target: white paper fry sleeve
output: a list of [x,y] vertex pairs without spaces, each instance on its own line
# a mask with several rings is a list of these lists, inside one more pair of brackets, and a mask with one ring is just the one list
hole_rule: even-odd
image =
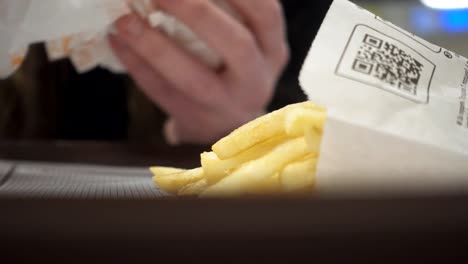
[[311,101],[329,108],[329,119],[325,127],[317,175],[317,192],[322,193],[365,193],[374,192],[378,194],[398,192],[443,192],[448,191],[465,192],[468,188],[468,105],[467,96],[468,74],[468,60],[454,53],[431,44],[381,19],[346,0],[334,0],[305,62],[300,78],[301,85]]

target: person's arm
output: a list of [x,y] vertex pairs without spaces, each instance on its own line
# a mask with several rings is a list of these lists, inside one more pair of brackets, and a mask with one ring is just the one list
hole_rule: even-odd
[[287,23],[288,41],[291,52],[291,59],[282,76],[278,83],[274,97],[269,107],[269,111],[275,110],[283,107],[289,104],[305,101],[307,99],[299,84],[299,76],[301,68],[311,46],[312,42],[315,37],[326,14],[331,4],[332,0],[305,1],[306,0],[283,0],[282,2]]
[[211,143],[237,127],[264,113],[273,96],[276,83],[288,60],[289,55],[281,6],[278,0],[247,1],[243,0],[230,0],[229,3],[242,15],[245,25],[221,10],[210,1],[202,0],[152,0],[156,5],[185,23],[213,49],[221,56],[225,64],[221,71],[214,70],[200,62],[183,50],[161,32],[152,28],[136,15],[130,15],[122,18],[116,24],[118,35],[110,37],[111,43],[119,58],[140,87],[152,101],[169,114],[170,119],[166,126],[166,135],[171,143]]

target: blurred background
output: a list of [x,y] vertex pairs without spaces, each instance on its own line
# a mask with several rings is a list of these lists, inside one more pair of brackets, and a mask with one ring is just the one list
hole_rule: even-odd
[[355,0],[354,2],[398,26],[403,28],[427,40],[432,43],[453,51],[466,57],[468,56],[468,1],[464,0]]
[[[1,144],[6,141],[51,141],[49,140],[123,142],[147,145],[152,144],[160,145],[164,141],[162,135],[162,123],[168,117],[143,95],[128,76],[115,75],[103,69],[96,69],[88,73],[79,75],[67,59],[49,64],[43,47],[39,44],[31,47],[25,62],[19,71],[6,80],[0,80],[0,158],[5,151]],[[468,57],[468,0],[351,0],[389,21],[433,43]],[[288,26],[292,55],[292,60],[279,83],[277,92],[269,110],[273,110],[288,104],[306,100],[297,80],[304,58],[332,0],[283,0]]]

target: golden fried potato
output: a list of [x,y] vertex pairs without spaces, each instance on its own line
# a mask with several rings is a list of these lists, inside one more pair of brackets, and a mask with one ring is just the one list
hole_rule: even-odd
[[290,105],[254,120],[239,128],[226,137],[222,139],[213,145],[212,149],[220,159],[228,159],[254,146],[255,145],[274,137],[284,135],[285,131],[285,116],[288,111],[297,108],[304,108],[318,111],[322,111],[323,109],[316,106],[310,102],[301,103]]
[[165,191],[172,194],[176,194],[184,187],[189,184],[200,181],[200,180],[204,179],[204,172],[202,168],[197,168],[190,170],[183,170],[180,172],[173,173],[160,176],[154,176],[153,179],[154,183],[160,188]]
[[315,154],[316,159],[317,158],[319,157],[320,149],[322,141],[322,133],[318,131],[314,128],[307,128],[304,136],[307,144],[311,153]]
[[201,194],[207,187],[208,185],[206,179],[203,179],[196,182],[192,183],[191,183],[183,187],[178,191],[177,195],[180,196],[197,196]]
[[229,174],[243,164],[250,161],[258,159],[266,154],[282,142],[286,141],[286,136],[280,136],[278,137],[272,138],[254,146],[251,148],[246,150],[231,158],[223,160],[218,157],[215,152],[206,152],[201,155],[201,163],[203,168],[205,172],[205,176],[209,185],[215,184],[220,180]]
[[286,134],[291,137],[295,137],[304,136],[305,130],[310,129],[314,129],[320,133],[322,132],[323,128],[326,118],[326,112],[319,111],[306,108],[294,108],[289,110],[286,114],[285,121],[284,125]]
[[316,171],[317,159],[313,155],[309,155],[303,159],[289,164],[284,168],[280,174],[280,180],[284,193],[311,192],[315,184],[315,175]]
[[176,173],[184,171],[183,169],[170,167],[162,167],[158,166],[160,167],[151,167],[150,170],[154,175],[155,176],[162,176],[164,175]]
[[326,110],[308,102],[288,106],[272,113],[259,118],[241,127],[212,146],[213,152],[206,152],[201,154],[201,168],[190,170],[162,167],[154,167],[150,170],[156,175],[153,179],[157,186],[166,191],[181,196],[219,197],[228,196],[251,195],[268,195],[285,194],[290,195],[310,193],[314,186],[317,161],[319,157],[323,131],[326,118]]
[[271,194],[281,192],[281,187],[280,178],[278,174],[286,165],[311,153],[303,137],[287,141],[277,146],[264,156],[256,160],[251,161],[245,164],[217,183],[207,188],[201,195],[202,197],[225,196],[236,196],[244,194]]

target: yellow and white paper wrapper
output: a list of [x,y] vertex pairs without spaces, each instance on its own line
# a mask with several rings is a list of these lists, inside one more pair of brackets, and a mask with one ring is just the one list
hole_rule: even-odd
[[[117,73],[126,72],[113,54],[107,42],[107,35],[118,18],[133,11],[146,18],[152,26],[157,27],[180,43],[184,47],[209,65],[216,68],[222,64],[220,58],[186,26],[173,17],[158,10],[152,5],[150,0],[31,0],[11,1],[0,1],[0,54],[0,78],[6,78],[20,67],[26,55],[28,46],[33,43],[46,42],[47,53],[51,61],[66,58],[71,59],[78,72],[85,72],[99,66],[107,68]],[[238,16],[223,0],[212,0],[225,10],[233,15]]]
[[431,44],[413,35],[345,0],[335,0],[313,44],[300,76],[301,85],[311,101],[328,108],[329,119],[326,124],[317,174],[317,192],[328,194],[352,193],[357,194],[392,194],[396,192],[410,193],[463,192],[468,191],[468,105],[467,96],[468,74],[468,60],[454,53]]

